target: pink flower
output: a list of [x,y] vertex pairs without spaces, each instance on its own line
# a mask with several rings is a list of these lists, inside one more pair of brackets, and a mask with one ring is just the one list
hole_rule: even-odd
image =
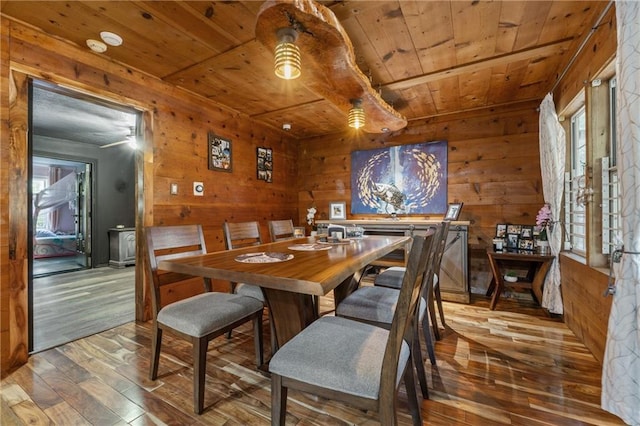
[[544,227],[548,227],[551,224],[552,220],[552,213],[550,207],[548,203],[545,203],[541,209],[539,211],[536,217],[536,225]]

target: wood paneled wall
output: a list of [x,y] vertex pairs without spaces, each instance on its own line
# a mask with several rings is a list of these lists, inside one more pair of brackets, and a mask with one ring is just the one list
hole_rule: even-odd
[[[327,219],[329,201],[346,201],[348,207],[351,199],[350,176],[350,155],[352,151],[372,149],[388,146],[444,140],[448,140],[448,202],[465,202],[459,219],[471,221],[469,240],[470,252],[470,285],[484,290],[488,285],[488,266],[484,249],[489,246],[494,235],[496,223],[534,224],[536,214],[543,202],[538,141],[538,102],[527,102],[515,106],[495,108],[437,117],[411,122],[407,128],[394,134],[366,137],[354,132],[304,141],[300,146],[299,159],[299,181],[298,210],[303,221],[308,207],[315,204],[318,209],[316,219]],[[351,215],[347,207],[348,219],[364,218],[364,215]]]
[[[26,149],[11,150],[19,156],[10,168],[7,154],[11,144],[7,132],[9,122],[14,126],[25,124],[13,120],[8,112],[9,62],[14,75],[26,75],[72,87],[84,92],[135,107],[145,112],[145,138],[140,156],[137,187],[138,201],[138,225],[203,224],[208,250],[223,250],[222,222],[227,221],[259,220],[262,226],[263,237],[268,240],[267,219],[298,218],[295,182],[297,174],[297,146],[282,131],[258,125],[247,116],[138,72],[71,44],[48,36],[31,28],[3,19],[2,24],[1,67],[2,118],[0,186],[16,193],[26,192],[28,182]],[[10,262],[9,247],[26,244],[27,226],[26,203],[17,203],[3,191],[0,227],[0,284],[0,311],[2,315],[0,338],[2,345],[2,375],[26,361],[28,323],[26,250],[21,250]],[[207,135],[210,131],[232,140],[233,169],[230,173],[208,170]],[[273,184],[256,180],[256,147],[273,148],[274,162]],[[141,274],[137,274],[138,319],[149,318],[139,314],[149,312]],[[203,181],[206,190],[203,197],[193,196],[193,181]],[[26,102],[26,78],[20,82],[20,101]],[[170,183],[178,183],[179,195],[170,195]],[[20,105],[19,112],[26,113],[26,105]],[[24,136],[20,146],[27,148]],[[22,268],[6,267],[10,263]]]

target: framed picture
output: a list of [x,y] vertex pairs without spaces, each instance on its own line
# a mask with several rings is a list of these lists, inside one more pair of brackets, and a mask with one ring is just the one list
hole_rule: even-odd
[[221,138],[210,131],[208,134],[208,169],[213,170],[232,172],[232,144],[231,140]]
[[508,233],[507,236],[507,249],[516,249],[518,248],[519,234],[514,234]]
[[346,219],[346,203],[344,202],[330,202],[329,207],[329,218],[332,219]]
[[300,238],[305,236],[305,227],[294,227],[293,237]]
[[457,220],[460,214],[461,208],[462,210],[463,203],[449,203],[448,208],[448,209],[444,218],[444,220],[454,221]]
[[263,180],[269,183],[273,182],[272,181],[273,165],[273,157],[272,148],[258,147],[257,150],[257,180]]
[[497,224],[496,227],[496,232],[495,237],[498,238],[505,238],[507,233],[507,224]]
[[507,234],[520,234],[522,230],[522,225],[507,224]]
[[518,249],[521,250],[525,250],[532,251],[534,248],[534,240],[532,239],[519,239],[518,242]]
[[525,225],[523,225],[521,229],[521,233],[520,235],[521,239],[532,239],[533,237],[533,226]]

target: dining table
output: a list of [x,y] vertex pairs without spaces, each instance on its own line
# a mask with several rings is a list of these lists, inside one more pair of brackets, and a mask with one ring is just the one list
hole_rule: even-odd
[[367,265],[393,251],[406,246],[411,240],[409,236],[370,236],[332,241],[322,241],[317,237],[312,236],[235,249],[159,261],[158,268],[162,270],[226,281],[256,285],[262,288],[270,314],[278,348],[283,345],[316,319],[319,314],[314,300],[333,291],[336,305],[359,286],[359,282]]

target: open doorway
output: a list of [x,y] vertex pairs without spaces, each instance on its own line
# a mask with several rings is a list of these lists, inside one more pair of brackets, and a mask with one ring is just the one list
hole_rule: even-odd
[[30,88],[30,130],[29,135],[31,200],[28,217],[31,241],[29,270],[30,300],[29,321],[30,333],[29,352],[37,352],[135,320],[135,267],[109,267],[111,254],[109,230],[135,227],[136,151],[135,140],[140,128],[141,115],[137,110],[97,99],[43,82],[33,81]]

